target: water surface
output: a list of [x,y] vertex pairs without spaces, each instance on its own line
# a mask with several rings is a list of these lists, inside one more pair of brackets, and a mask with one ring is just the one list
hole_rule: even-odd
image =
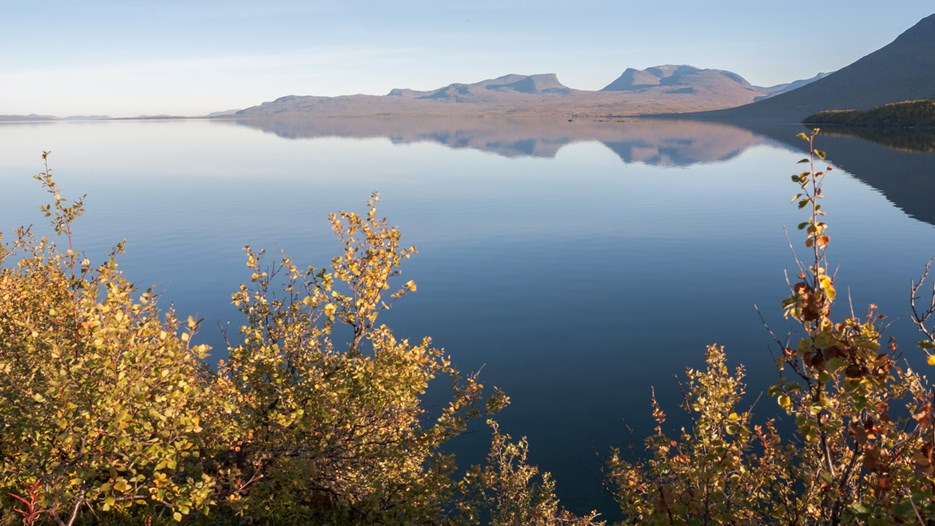
[[[385,318],[402,337],[432,336],[464,370],[482,369],[482,381],[504,388],[514,402],[499,418],[506,432],[530,437],[530,460],[557,476],[559,496],[575,511],[609,503],[601,492],[601,466],[611,445],[638,445],[651,428],[648,402],[652,385],[661,403],[675,412],[679,397],[675,374],[701,364],[706,344],[725,344],[732,362],[746,364],[753,396],[774,380],[770,342],[753,307],[756,303],[773,329],[782,335],[790,326],[781,316],[779,301],[788,294],[783,273],[794,266],[785,232],[805,219],[788,201],[796,189],[788,177],[799,169],[795,128],[757,132],[726,126],[678,122],[589,122],[492,120],[328,120],[313,122],[286,120],[257,122],[173,121],[68,122],[0,125],[0,230],[30,222],[42,230],[42,190],[30,176],[40,169],[40,152],[51,149],[50,163],[64,194],[86,194],[87,214],[77,224],[79,246],[99,260],[117,240],[128,239],[120,267],[143,288],[152,285],[182,313],[206,318],[200,338],[224,355],[220,324],[237,318],[228,298],[247,274],[241,247],[246,244],[289,253],[305,264],[325,265],[340,249],[328,226],[327,213],[342,209],[362,211],[372,190],[381,191],[381,211],[421,253],[405,264],[403,280],[415,279],[420,291],[395,305]],[[896,336],[909,357],[917,337],[906,318],[908,285],[935,251],[935,217],[931,216],[935,154],[896,150],[851,136],[819,139],[837,168],[826,181],[831,265],[839,265],[837,289],[849,292],[858,313],[871,301],[896,321],[886,334]],[[482,432],[460,438],[458,446],[473,461],[484,451]],[[756,410],[765,417],[775,413],[773,402],[763,399]]]

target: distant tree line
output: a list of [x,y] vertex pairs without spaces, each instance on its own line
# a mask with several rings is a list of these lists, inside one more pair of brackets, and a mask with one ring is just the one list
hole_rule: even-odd
[[935,127],[935,100],[913,100],[887,104],[883,106],[864,111],[852,110],[831,110],[821,111],[805,118],[803,123],[813,126],[839,126],[885,128],[928,128]]

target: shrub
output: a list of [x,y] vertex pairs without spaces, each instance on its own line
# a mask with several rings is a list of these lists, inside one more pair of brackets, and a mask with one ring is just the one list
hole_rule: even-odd
[[563,508],[555,494],[555,482],[548,471],[540,474],[539,469],[527,464],[528,443],[525,437],[512,443],[510,435],[501,433],[497,422],[488,419],[488,424],[492,429],[491,447],[485,467],[475,466],[469,471],[462,484],[471,494],[463,509],[465,513],[464,522],[476,523],[483,518],[490,526],[588,526],[604,524],[596,521],[599,514],[595,511],[580,517]]
[[7,511],[17,505],[9,495],[28,496],[35,516],[60,524],[72,524],[82,510],[123,510],[138,504],[164,509],[177,518],[207,505],[215,479],[203,469],[200,457],[210,441],[205,427],[214,411],[214,386],[201,361],[208,349],[190,342],[198,323],[180,321],[171,309],[161,313],[151,290],[140,293],[120,275],[115,259],[119,246],[104,264],[94,267],[71,247],[71,225],[82,212],[82,201],[70,203],[60,195],[47,167],[38,177],[54,199],[45,209],[57,232],[69,241],[69,249],[63,252],[47,239],[35,239],[27,229],[18,229],[15,241],[0,251],[0,263],[21,254],[15,266],[0,267],[0,497]]
[[[0,496],[4,522],[75,524],[162,524],[187,520],[200,523],[467,524],[495,514],[499,524],[521,524],[510,517],[537,517],[536,524],[592,523],[559,509],[548,473],[540,487],[532,480],[537,471],[525,464],[525,440],[515,445],[495,429],[493,466],[475,468],[459,480],[454,457],[441,447],[481,413],[493,414],[509,401],[500,390],[487,398],[475,375],[462,374],[428,337],[416,343],[397,339],[390,328],[377,322],[380,313],[417,286],[411,280],[387,295],[400,266],[416,249],[400,246],[401,233],[376,215],[375,193],[364,216],[344,211],[329,217],[344,250],[327,269],[301,268],[284,255],[267,266],[264,252],[246,248],[250,280],[231,296],[243,315],[239,341],[229,345],[229,356],[214,371],[204,364],[209,348],[192,344],[199,321],[179,318],[172,309],[161,310],[152,291],[140,291],[118,271],[119,244],[104,264],[94,266],[73,247],[72,227],[83,212],[82,200],[71,202],[61,196],[43,155],[45,169],[37,177],[53,198],[43,209],[67,250],[22,228],[11,243],[0,243]],[[427,414],[423,402],[429,384],[445,378],[452,382],[452,397],[435,416]]]
[[[483,387],[474,376],[464,376],[428,338],[416,343],[396,339],[388,327],[378,323],[378,314],[416,286],[411,280],[389,296],[384,296],[402,261],[416,250],[400,247],[400,232],[376,216],[377,195],[372,196],[366,216],[345,212],[331,215],[332,227],[345,246],[342,254],[332,260],[331,269],[299,268],[285,255],[268,268],[263,268],[263,253],[246,248],[251,281],[232,296],[245,318],[241,343],[230,348],[230,358],[219,367],[221,377],[230,384],[237,398],[236,415],[240,430],[227,474],[228,500],[237,511],[259,517],[325,516],[354,521],[389,523],[435,522],[443,519],[453,492],[454,457],[440,452],[441,445],[465,429],[466,421],[479,413]],[[422,399],[430,382],[442,376],[453,379],[454,396],[437,417],[428,422]],[[505,397],[497,396],[487,402],[491,412],[505,403]],[[344,344],[334,337],[336,333],[348,335]],[[281,293],[273,292],[278,281]]]
[[[614,451],[608,467],[616,498],[630,523],[844,524],[877,524],[926,523],[924,518],[935,516],[935,466],[932,443],[935,438],[931,388],[918,373],[894,360],[895,342],[884,348],[874,324],[881,318],[871,304],[864,319],[853,316],[834,322],[830,311],[836,296],[833,277],[827,272],[826,251],[830,242],[821,206],[822,182],[830,167],[823,171],[815,170],[816,161],[824,160],[824,153],[813,148],[817,129],[810,135],[800,134],[809,146],[808,169],[791,178],[800,188],[793,201],[810,215],[800,224],[810,256],[808,265],[797,261],[799,271],[790,296],[783,303],[787,315],[798,323],[803,337],[794,345],[778,341],[781,353],[777,363],[781,378],[768,392],[795,422],[795,437],[781,441],[771,422],[749,431],[750,412],[735,413],[741,390],[742,371],[729,375],[721,348],[708,349],[708,369],[704,372],[689,371],[685,407],[692,417],[692,427],[672,441],[661,432],[664,415],[656,406],[653,413],[660,427],[646,445],[653,458],[635,465],[626,462]],[[914,313],[921,329],[930,311]],[[920,288],[913,286],[914,300]]]

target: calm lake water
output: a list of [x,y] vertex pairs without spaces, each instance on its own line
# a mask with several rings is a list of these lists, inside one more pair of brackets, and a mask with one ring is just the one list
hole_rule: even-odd
[[[371,190],[381,191],[381,211],[421,253],[404,265],[402,281],[414,278],[420,290],[396,304],[383,320],[405,337],[432,336],[464,371],[481,369],[484,384],[501,386],[513,401],[499,419],[505,432],[529,436],[531,461],[557,476],[559,495],[572,510],[613,509],[603,492],[601,468],[610,446],[637,446],[650,431],[649,400],[653,385],[659,400],[675,417],[679,396],[674,375],[702,363],[706,344],[724,344],[733,363],[746,364],[751,400],[775,378],[770,341],[754,309],[755,303],[777,334],[790,330],[778,303],[788,294],[783,270],[795,268],[784,229],[788,227],[796,248],[802,245],[794,226],[806,217],[788,202],[796,189],[788,177],[799,170],[794,127],[758,133],[726,126],[675,122],[404,121],[348,119],[311,123],[292,121],[253,123],[189,121],[68,122],[0,125],[0,231],[22,224],[45,225],[37,206],[47,201],[32,175],[41,169],[40,152],[51,149],[50,164],[65,195],[87,194],[87,213],[77,224],[79,247],[99,261],[118,240],[128,240],[120,268],[143,288],[152,285],[182,313],[207,318],[200,339],[225,352],[218,323],[238,318],[228,299],[247,273],[241,248],[246,244],[289,253],[305,264],[325,265],[341,248],[329,229],[327,213],[343,209],[363,211]],[[873,302],[894,322],[884,336],[896,336],[906,357],[917,361],[917,336],[907,319],[909,283],[935,253],[935,155],[885,147],[855,137],[819,138],[836,168],[826,181],[831,263],[838,266],[838,291],[849,291],[857,313]],[[477,432],[457,440],[468,461],[477,461],[486,446],[480,425]],[[775,403],[764,397],[755,410],[762,417],[775,414]],[[846,313],[846,299],[838,303],[837,315]]]

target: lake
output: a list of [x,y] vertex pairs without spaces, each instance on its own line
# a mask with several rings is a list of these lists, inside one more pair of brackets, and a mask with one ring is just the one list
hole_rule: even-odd
[[[41,169],[41,151],[51,150],[50,164],[65,196],[86,195],[87,214],[77,222],[77,245],[98,262],[115,242],[127,239],[127,254],[119,259],[126,276],[144,288],[152,286],[183,315],[196,314],[206,320],[199,338],[215,348],[215,361],[225,350],[219,324],[238,318],[229,296],[248,275],[242,251],[244,244],[287,252],[301,263],[323,266],[341,249],[329,228],[327,213],[342,209],[363,211],[372,190],[381,192],[380,212],[403,231],[405,244],[416,244],[420,253],[404,264],[402,280],[415,279],[420,290],[397,303],[383,319],[404,337],[431,336],[463,370],[481,370],[481,381],[505,389],[513,403],[498,417],[505,432],[530,438],[530,461],[555,475],[563,503],[580,513],[593,506],[613,511],[601,487],[601,468],[610,446],[637,447],[651,430],[650,392],[675,418],[680,396],[674,375],[702,364],[706,344],[724,344],[732,362],[746,365],[751,401],[776,378],[771,343],[753,305],[779,335],[792,327],[781,315],[780,301],[789,294],[783,272],[795,268],[785,229],[798,249],[803,241],[794,227],[806,217],[789,202],[797,187],[789,180],[803,154],[794,126],[754,131],[721,125],[668,121],[577,122],[472,118],[468,119],[362,119],[238,121],[103,121],[0,124],[0,230],[6,233],[22,223],[47,231],[38,208],[46,199],[32,175]],[[849,292],[856,313],[875,302],[892,323],[883,337],[896,336],[907,359],[919,363],[918,336],[907,319],[909,283],[935,253],[935,153],[836,135],[817,139],[836,168],[826,180],[831,265],[838,268],[837,291]],[[483,425],[454,444],[468,461],[479,461],[485,450]],[[776,414],[776,404],[764,396],[755,411],[761,418]],[[837,305],[837,317],[846,314],[846,293]]]

